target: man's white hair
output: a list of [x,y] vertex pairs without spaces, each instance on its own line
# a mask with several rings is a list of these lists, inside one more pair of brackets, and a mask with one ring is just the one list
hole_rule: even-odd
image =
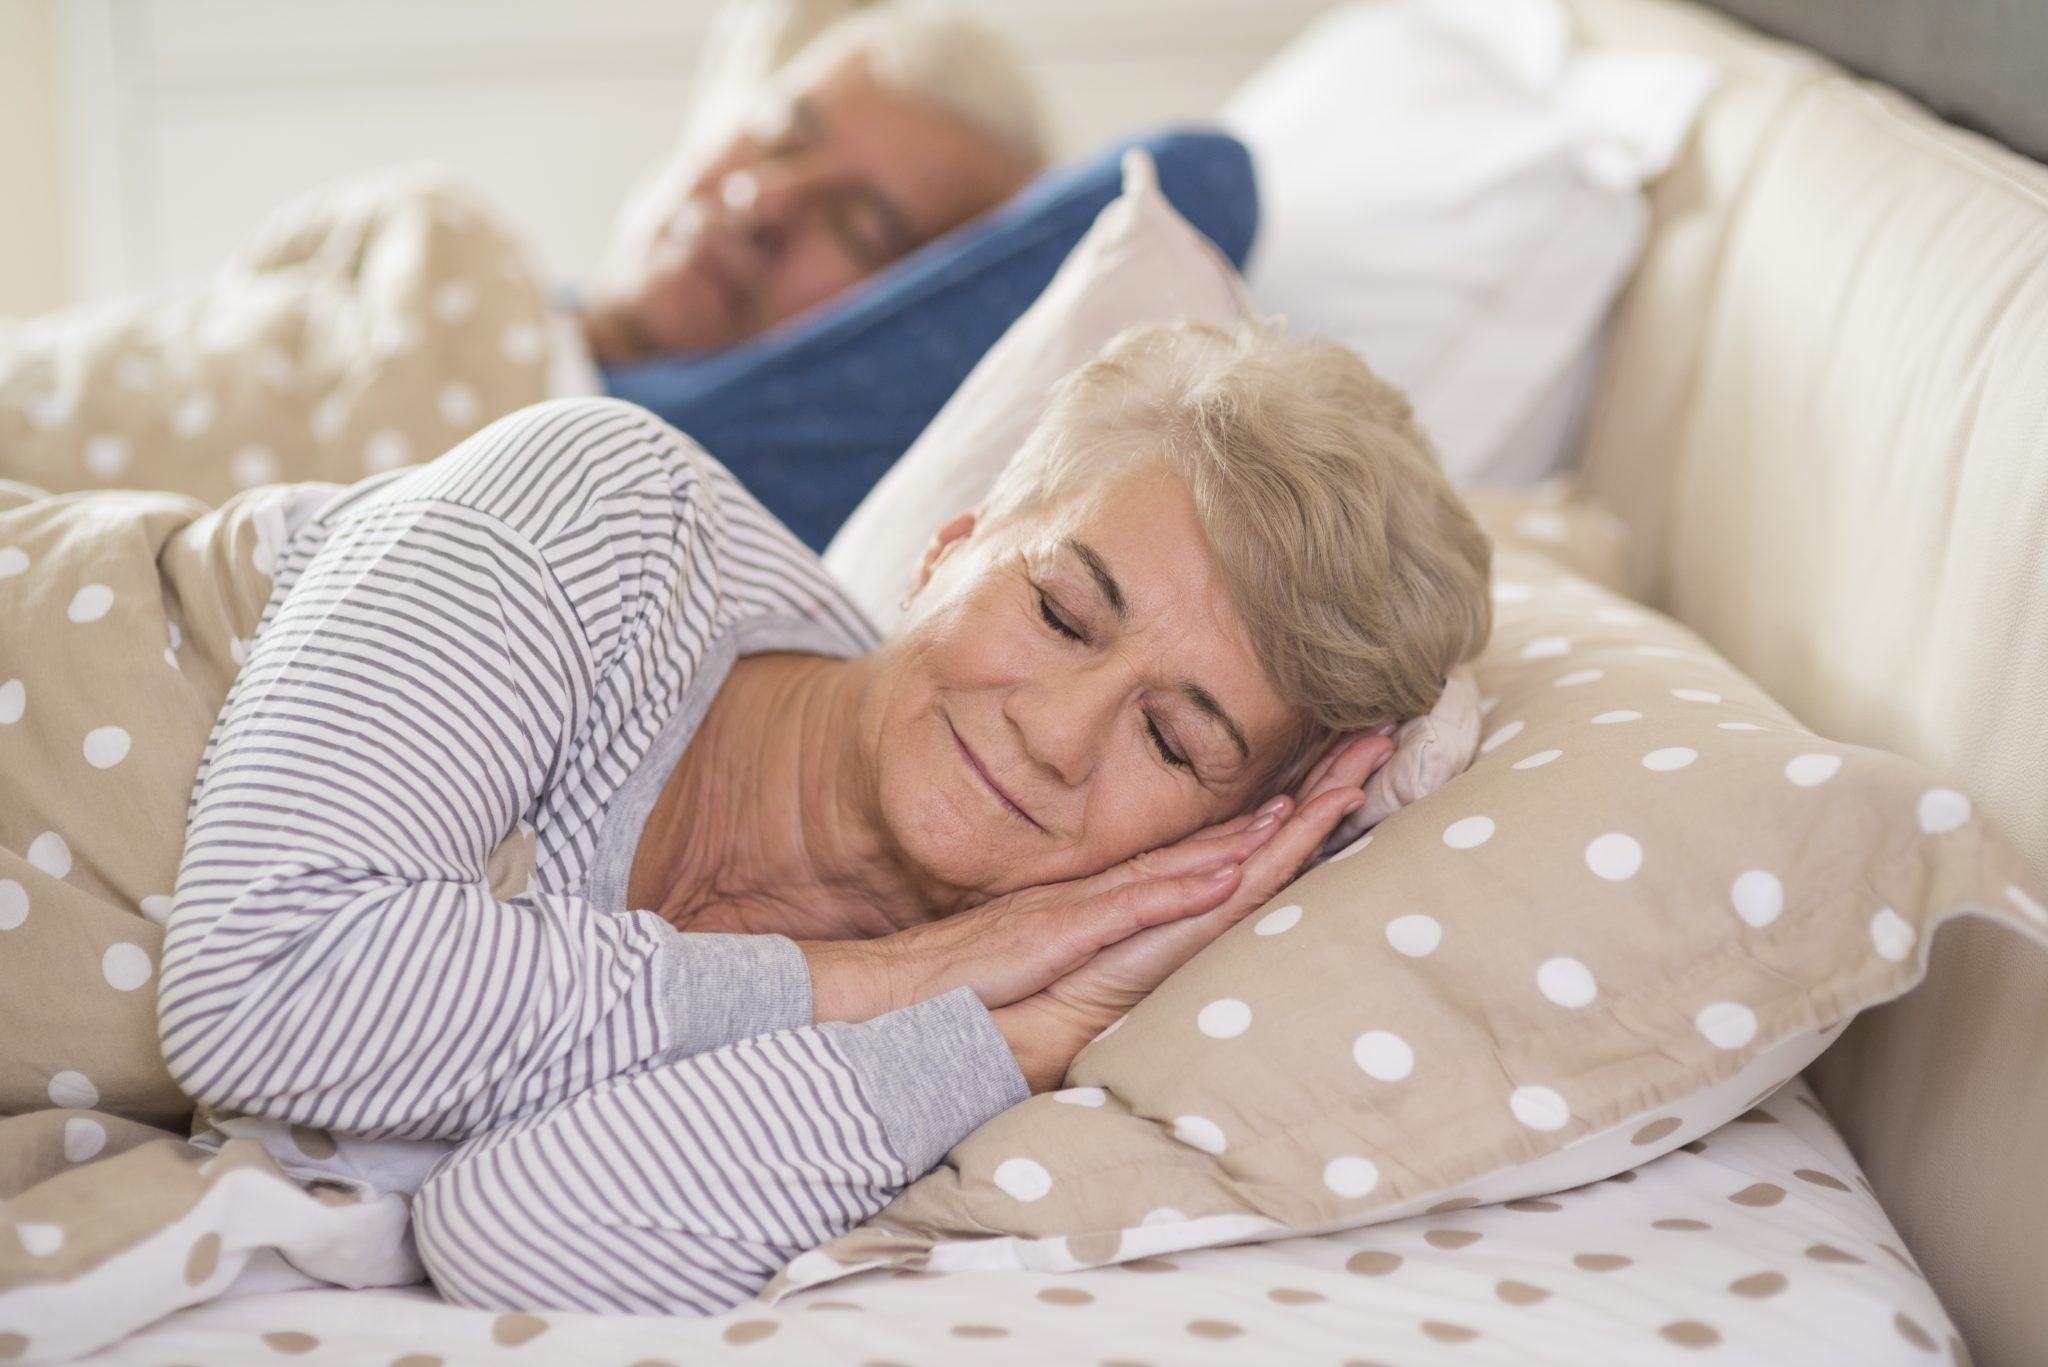
[[774,76],[777,87],[799,90],[854,55],[864,58],[870,73],[881,83],[950,112],[1029,159],[1034,166],[1044,164],[1048,154],[1041,107],[1030,82],[1001,38],[986,24],[931,0],[893,0],[863,7],[822,29]]

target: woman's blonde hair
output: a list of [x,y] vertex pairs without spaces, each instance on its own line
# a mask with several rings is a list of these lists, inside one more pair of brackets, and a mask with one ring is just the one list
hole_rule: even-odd
[[1115,475],[1146,458],[1163,461],[1184,479],[1247,632],[1271,683],[1308,723],[1299,743],[1273,767],[1265,788],[1289,786],[1333,733],[1356,732],[1426,713],[1436,704],[1451,669],[1481,649],[1491,630],[1490,542],[1449,483],[1405,396],[1338,342],[1284,339],[1276,325],[1247,324],[1233,329],[1186,322],[1129,329],[1055,387],[1043,417],[992,489],[983,517],[995,523]]

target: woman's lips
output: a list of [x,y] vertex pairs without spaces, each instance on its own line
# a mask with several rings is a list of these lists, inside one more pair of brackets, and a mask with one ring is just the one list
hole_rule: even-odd
[[959,751],[970,767],[994,795],[1010,810],[1037,829],[1044,829],[997,784],[975,754],[948,722],[949,730]]

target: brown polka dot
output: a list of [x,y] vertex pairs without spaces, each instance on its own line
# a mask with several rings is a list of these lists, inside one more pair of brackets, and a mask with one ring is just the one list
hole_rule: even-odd
[[1901,1251],[1888,1244],[1880,1243],[1879,1247],[1912,1274],[1924,1280],[1924,1276],[1913,1262]]
[[1479,1337],[1478,1331],[1462,1325],[1436,1321],[1425,1321],[1421,1326],[1422,1333],[1433,1340],[1444,1343],[1461,1343],[1468,1342]]
[[545,1320],[535,1315],[523,1313],[512,1313],[498,1316],[492,1327],[492,1339],[500,1346],[515,1347],[525,1344],[546,1332],[549,1326]]
[[1711,1229],[1710,1223],[1688,1218],[1669,1218],[1653,1221],[1652,1227],[1659,1230],[1689,1232],[1705,1231]]
[[1603,1253],[1583,1253],[1574,1256],[1573,1263],[1585,1271],[1603,1272],[1621,1269],[1632,1265],[1632,1259],[1622,1255]]
[[1729,1196],[1729,1200],[1738,1205],[1761,1208],[1774,1206],[1783,1201],[1786,1195],[1785,1189],[1775,1184],[1759,1182],[1751,1185]]
[[197,1240],[190,1249],[184,1267],[184,1279],[188,1285],[197,1287],[207,1281],[218,1269],[221,1244],[218,1233],[208,1233]]
[[290,1355],[300,1355],[310,1352],[319,1346],[319,1340],[312,1335],[294,1331],[278,1331],[262,1334],[262,1341],[277,1352]]
[[1788,1279],[1778,1272],[1770,1271],[1742,1277],[1731,1283],[1729,1289],[1732,1293],[1751,1299],[1764,1299],[1784,1291],[1789,1284]]
[[1904,1313],[1900,1312],[1894,1316],[1893,1324],[1900,1335],[1909,1343],[1919,1349],[1929,1352],[1938,1351],[1938,1345],[1931,1335],[1915,1321]]
[[1776,1117],[1762,1110],[1753,1108],[1735,1117],[1735,1123],[1748,1124],[1772,1124],[1779,1123]]
[[1643,1126],[1632,1137],[1632,1144],[1640,1146],[1646,1146],[1657,1142],[1675,1132],[1680,1128],[1682,1122],[1677,1117],[1664,1117]]
[[1458,1197],[1439,1202],[1429,1207],[1425,1213],[1435,1215],[1473,1208],[1481,1203],[1474,1197]]
[[1637,1181],[1637,1173],[1633,1170],[1628,1170],[1613,1175],[1604,1180],[1619,1184],[1628,1184]]
[[1123,1237],[1121,1229],[1069,1236],[1067,1246],[1069,1254],[1084,1266],[1096,1266],[1114,1261],[1121,1247]]
[[1037,1292],[1037,1298],[1049,1304],[1072,1306],[1091,1304],[1096,1298],[1090,1293],[1079,1288],[1061,1287],[1052,1287]]
[[325,1131],[301,1125],[291,1125],[289,1129],[290,1138],[295,1146],[309,1158],[318,1160],[332,1157],[337,1151],[337,1146],[333,1138]]
[[1659,1332],[1664,1338],[1677,1345],[1690,1348],[1706,1348],[1715,1346],[1721,1341],[1721,1335],[1710,1326],[1696,1321],[1678,1321],[1662,1327]]
[[1546,1289],[1514,1280],[1503,1280],[1496,1285],[1495,1290],[1500,1299],[1512,1305],[1533,1305],[1549,1298],[1552,1293]]
[[1697,1155],[1705,1152],[1708,1146],[1704,1140],[1694,1140],[1680,1146],[1681,1151],[1692,1154]]
[[1352,1255],[1346,1262],[1346,1270],[1353,1273],[1370,1276],[1384,1276],[1392,1273],[1402,1265],[1403,1259],[1400,1255],[1380,1250],[1365,1250]]
[[1796,1169],[1794,1176],[1811,1184],[1842,1192],[1849,1192],[1852,1188],[1827,1172],[1810,1169]]
[[971,1324],[954,1326],[950,1332],[957,1337],[973,1339],[990,1339],[1007,1338],[1011,1332],[1006,1328],[992,1325]]
[[1320,1293],[1308,1290],[1289,1288],[1273,1288],[1268,1291],[1268,1298],[1279,1304],[1294,1306],[1313,1304],[1322,1302],[1327,1298]]
[[935,1280],[944,1277],[944,1273],[919,1269],[902,1269],[894,1271],[891,1275],[894,1279],[903,1280]]
[[858,1311],[865,1308],[856,1303],[834,1300],[821,1300],[810,1304],[807,1308],[813,1311],[822,1310],[849,1310]]
[[1241,1327],[1229,1322],[1214,1320],[1198,1320],[1189,1323],[1186,1327],[1188,1332],[1197,1337],[1213,1340],[1224,1340],[1236,1338],[1245,1332]]
[[[426,1354],[407,1354],[391,1362],[390,1367],[443,1367],[444,1359],[438,1355]],[[669,1364],[644,1362],[633,1364],[633,1367],[669,1367]]]
[[1804,1253],[1809,1258],[1823,1263],[1861,1265],[1866,1261],[1858,1256],[1827,1244],[1817,1244],[1807,1248]]
[[1552,1213],[1562,1211],[1562,1205],[1548,1200],[1525,1199],[1506,1202],[1505,1209],[1525,1213]]
[[1455,1251],[1468,1247],[1482,1239],[1482,1234],[1476,1231],[1456,1229],[1433,1229],[1425,1233],[1425,1239],[1431,1246],[1448,1251]]
[[28,1339],[19,1333],[0,1333],[0,1361],[12,1360],[20,1357],[27,1351]]
[[779,1323],[767,1320],[749,1320],[730,1325],[724,1331],[722,1337],[726,1342],[736,1345],[743,1345],[772,1337],[779,1329]]
[[1174,1272],[1179,1270],[1178,1264],[1160,1258],[1138,1258],[1119,1265],[1134,1272],[1153,1273]]

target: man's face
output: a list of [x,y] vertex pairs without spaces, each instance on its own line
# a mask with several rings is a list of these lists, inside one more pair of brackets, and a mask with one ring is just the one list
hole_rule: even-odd
[[1028,179],[1032,168],[1024,156],[949,111],[879,83],[856,55],[792,95],[770,95],[757,115],[700,169],[660,228],[593,303],[619,345],[599,349],[622,357],[719,348],[749,337],[815,306],[920,245],[1000,202]]

